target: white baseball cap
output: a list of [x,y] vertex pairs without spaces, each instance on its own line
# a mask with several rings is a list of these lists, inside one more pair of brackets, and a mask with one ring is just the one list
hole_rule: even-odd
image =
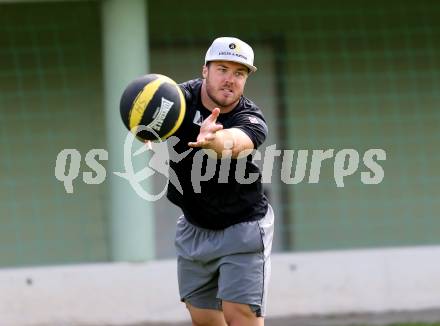
[[251,72],[255,72],[258,69],[253,65],[254,57],[254,53],[252,47],[246,43],[237,38],[231,37],[220,37],[215,39],[207,51],[205,58],[205,65],[211,61],[230,61],[242,64],[249,68]]

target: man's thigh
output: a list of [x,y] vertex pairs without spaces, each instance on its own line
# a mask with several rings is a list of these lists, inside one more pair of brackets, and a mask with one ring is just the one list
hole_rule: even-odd
[[220,301],[217,297],[218,289],[218,272],[215,267],[200,262],[187,259],[180,256],[178,258],[178,282],[181,301],[182,301],[195,307],[205,309],[220,310]]
[[[218,285],[219,289],[218,296],[221,300],[249,305],[257,317],[264,316],[271,268],[270,257],[273,235],[273,225],[274,221],[273,212],[270,205],[268,211],[263,219],[253,222],[247,223],[246,226],[252,229],[254,223],[257,230],[261,245],[260,250],[253,252],[243,252],[225,256],[220,259],[220,272]],[[246,241],[245,236],[249,234],[244,232],[241,241]],[[238,241],[238,239],[230,237],[229,241]],[[249,236],[254,236],[250,233]]]
[[226,301],[234,303],[247,304],[257,317],[264,316],[264,296],[267,289],[267,284],[265,284],[265,272],[268,263],[264,258],[263,252],[249,253],[230,255],[221,259],[221,264],[218,285],[218,297],[224,302]]

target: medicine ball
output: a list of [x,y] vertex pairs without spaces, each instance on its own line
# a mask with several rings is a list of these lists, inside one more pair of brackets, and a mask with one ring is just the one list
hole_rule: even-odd
[[[186,104],[184,96],[181,90],[174,80],[166,76],[158,74],[147,74],[132,81],[126,88],[121,96],[120,105],[120,112],[124,125],[142,141],[147,140],[158,141],[166,139],[175,133],[182,123],[186,109]],[[145,126],[146,130],[138,131],[139,126]]]

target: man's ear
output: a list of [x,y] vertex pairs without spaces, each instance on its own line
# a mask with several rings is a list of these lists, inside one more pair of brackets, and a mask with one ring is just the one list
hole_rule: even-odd
[[202,75],[204,79],[206,79],[208,74],[208,67],[205,65],[203,65],[202,70]]

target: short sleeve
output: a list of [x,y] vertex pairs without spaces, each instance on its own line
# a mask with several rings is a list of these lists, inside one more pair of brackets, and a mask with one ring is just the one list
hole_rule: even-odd
[[252,141],[255,149],[257,149],[265,140],[267,136],[268,132],[268,128],[263,116],[257,113],[253,114],[252,112],[245,112],[235,115],[231,122],[230,128],[237,128],[241,130],[247,134]]

